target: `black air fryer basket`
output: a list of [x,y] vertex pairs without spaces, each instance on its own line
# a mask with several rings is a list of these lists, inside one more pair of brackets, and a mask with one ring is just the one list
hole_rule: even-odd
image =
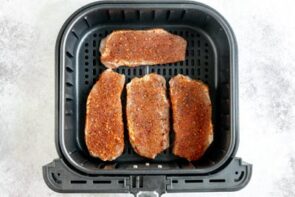
[[[117,192],[156,196],[166,192],[234,191],[243,188],[250,180],[252,166],[235,157],[238,144],[238,76],[237,45],[232,29],[223,17],[213,9],[203,4],[192,2],[154,2],[141,1],[137,2],[126,1],[118,2],[111,1],[93,3],[78,10],[64,24],[59,34],[56,45],[56,147],[60,157],[42,168],[45,181],[50,188],[59,192],[83,192],[112,193]],[[214,132],[214,141],[201,160],[190,162],[172,155],[171,148],[165,151],[153,160],[146,159],[137,155],[131,148],[128,138],[127,129],[125,135],[125,149],[123,155],[112,162],[104,162],[90,156],[85,145],[84,138],[85,112],[87,95],[100,74],[105,68],[99,60],[100,55],[98,50],[101,39],[115,30],[130,29],[146,29],[155,27],[164,29],[170,32],[181,36],[186,39],[188,44],[185,61],[171,64],[151,66],[143,66],[134,68],[122,67],[115,70],[125,75],[128,83],[133,77],[140,77],[148,73],[154,72],[163,75],[167,81],[172,77],[180,73],[203,81],[208,84],[212,101]]]

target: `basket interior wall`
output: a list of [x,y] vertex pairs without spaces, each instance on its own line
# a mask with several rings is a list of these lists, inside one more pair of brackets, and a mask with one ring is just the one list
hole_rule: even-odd
[[[231,146],[233,133],[230,128],[230,76],[229,72],[230,56],[229,43],[225,32],[215,19],[203,12],[189,9],[180,8],[176,9],[162,8],[153,9],[149,8],[99,8],[90,10],[77,20],[71,28],[69,34],[65,37],[64,64],[64,100],[63,112],[64,126],[60,136],[66,152],[73,161],[86,168],[94,170],[108,169],[113,170],[122,169],[130,165],[142,165],[146,168],[152,168],[164,167],[168,169],[185,168],[197,169],[210,167],[223,159]],[[98,50],[101,39],[116,29],[145,29],[154,27],[163,28],[186,39],[188,44],[185,61],[171,64],[151,66],[142,66],[135,68],[121,67],[115,70],[125,75],[127,84],[134,77],[140,77],[153,72],[163,75],[167,81],[172,77],[178,74],[187,75],[194,79],[199,79],[208,84],[212,101],[214,132],[214,139],[213,143],[201,160],[190,163],[172,155],[171,148],[165,151],[154,160],[149,160],[139,156],[132,150],[128,138],[127,129],[125,129],[125,149],[123,155],[113,162],[103,162],[98,159],[90,157],[84,142],[84,130],[86,101],[88,93],[100,74],[105,68],[99,60],[100,54]],[[125,102],[125,92],[122,93],[123,103]],[[171,139],[173,139],[173,133],[171,129]],[[151,164],[147,167],[147,162]]]

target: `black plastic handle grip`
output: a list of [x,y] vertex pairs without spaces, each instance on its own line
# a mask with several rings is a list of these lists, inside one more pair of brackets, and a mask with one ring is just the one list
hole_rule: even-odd
[[64,193],[90,193],[88,192],[97,193],[132,193],[136,196],[140,197],[149,196],[160,196],[166,192],[207,192],[230,191],[234,191],[239,190],[246,186],[251,177],[252,171],[252,165],[244,162],[239,158],[234,158],[228,165],[214,174],[202,175],[179,176],[167,175],[138,175],[130,176],[126,175],[122,176],[116,176],[102,175],[90,176],[79,172],[71,168],[61,159],[54,160],[54,161],[47,165],[43,166],[43,175],[46,183],[53,191]]

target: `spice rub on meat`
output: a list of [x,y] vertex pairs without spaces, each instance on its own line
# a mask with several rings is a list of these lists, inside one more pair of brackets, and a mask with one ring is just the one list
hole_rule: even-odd
[[179,36],[170,33],[162,29],[151,29],[149,30],[124,30],[114,31],[101,41],[100,45],[101,61],[106,67],[111,68],[116,68],[120,66],[126,66],[133,67],[141,65],[152,65],[170,63],[181,61],[185,61],[185,54],[187,43],[185,39]]
[[170,95],[172,107],[173,121],[173,128],[175,136],[173,148],[173,153],[178,156],[185,158],[190,161],[199,159],[205,152],[213,140],[213,128],[211,120],[212,110],[208,87],[202,81],[193,80],[186,76],[181,75],[177,75],[169,81],[170,87]]
[[91,90],[87,100],[86,118],[85,135],[85,139],[87,147],[89,152],[92,156],[97,157],[104,161],[110,161],[115,159],[121,155],[124,149],[124,131],[122,113],[121,94],[124,86],[125,80],[125,76],[112,71],[110,68],[101,74],[98,80],[95,84]]
[[148,74],[141,78],[134,78],[127,86],[127,104],[126,108],[127,112],[127,118],[129,134],[129,139],[133,148],[136,153],[147,158],[153,159],[164,150],[169,147],[169,103],[166,94],[166,82],[164,77],[157,74]]

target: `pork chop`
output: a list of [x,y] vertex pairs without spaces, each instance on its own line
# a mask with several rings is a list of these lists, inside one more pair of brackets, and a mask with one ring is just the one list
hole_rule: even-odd
[[187,43],[185,39],[179,36],[170,33],[162,29],[151,29],[149,30],[124,30],[114,31],[101,41],[100,45],[101,61],[106,67],[111,68],[116,68],[120,66],[126,66],[133,67],[141,65],[152,65],[170,63],[181,61],[185,61],[185,54]]
[[97,157],[104,161],[110,161],[115,159],[121,155],[124,149],[124,131],[122,113],[121,94],[124,86],[125,80],[125,76],[112,71],[110,68],[101,74],[98,80],[95,84],[91,90],[87,100],[86,116],[85,137],[87,147],[89,152],[92,156]]
[[205,152],[213,140],[213,128],[211,120],[211,116],[212,110],[208,87],[202,81],[193,80],[186,76],[181,75],[177,75],[170,80],[170,95],[172,107],[173,121],[173,128],[175,136],[173,148],[173,153],[178,156],[185,158],[190,161],[199,159]]
[[134,78],[131,82],[127,84],[127,107],[126,105],[129,137],[132,146],[136,153],[147,158],[153,159],[164,150],[169,147],[169,103],[166,96],[166,82],[164,77],[156,74],[148,74],[141,78]]

